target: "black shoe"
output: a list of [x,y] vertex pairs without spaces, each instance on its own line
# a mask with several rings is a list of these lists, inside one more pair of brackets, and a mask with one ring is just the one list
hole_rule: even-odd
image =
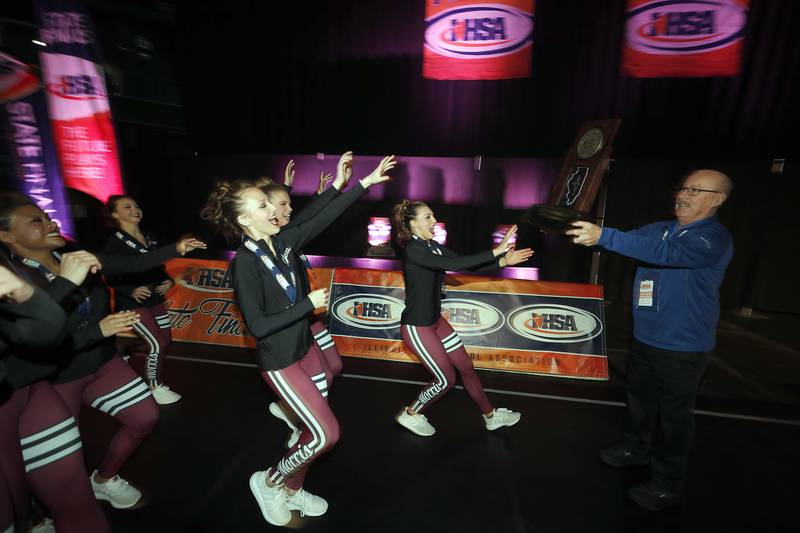
[[628,497],[642,507],[651,511],[660,511],[667,508],[682,505],[684,501],[683,493],[674,492],[664,488],[651,480],[649,483],[635,487],[629,490]]
[[602,461],[613,467],[621,467],[635,465],[649,465],[650,461],[649,457],[645,455],[640,455],[621,444],[602,449],[599,454]]

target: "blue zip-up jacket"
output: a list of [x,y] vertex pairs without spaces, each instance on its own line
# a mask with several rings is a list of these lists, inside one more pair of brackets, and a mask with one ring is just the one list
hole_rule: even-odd
[[[604,228],[597,245],[645,263],[637,269],[634,283],[633,316],[635,338],[644,343],[663,349],[677,351],[710,351],[715,347],[716,328],[719,316],[719,288],[733,253],[733,242],[729,233],[714,216],[680,227],[676,220],[653,223],[626,233],[612,228]],[[642,282],[653,282],[652,299],[647,293],[640,295]]]

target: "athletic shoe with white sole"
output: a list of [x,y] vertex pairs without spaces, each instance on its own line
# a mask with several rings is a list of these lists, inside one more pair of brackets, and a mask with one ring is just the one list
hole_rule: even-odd
[[302,516],[310,516],[314,517],[323,515],[328,510],[328,504],[326,500],[310,493],[301,488],[292,495],[287,497],[287,505],[289,510],[299,510]]
[[505,408],[497,408],[492,410],[492,416],[488,417],[484,416],[487,430],[492,431],[505,426],[512,426],[520,420],[522,414]]
[[292,432],[288,439],[287,448],[291,448],[296,444],[300,437],[301,431],[290,419],[278,402],[273,402],[269,404],[269,411],[272,415],[281,420],[289,427]]
[[180,400],[183,396],[173,391],[171,391],[169,387],[161,383],[151,384],[151,392],[157,404],[162,405],[172,404]]
[[258,504],[263,516],[268,523],[278,526],[283,526],[289,523],[291,519],[291,513],[287,504],[287,495],[283,485],[271,487],[266,485],[266,471],[257,471],[251,475],[249,483],[252,492]]
[[431,436],[435,434],[435,428],[430,424],[425,416],[418,413],[414,415],[409,414],[404,407],[399,414],[395,418],[398,423],[414,433],[421,436]]
[[[42,521],[35,525],[31,526],[28,533],[56,533],[56,531],[53,520],[48,517],[44,517]],[[8,530],[9,531],[13,531],[13,526]]]
[[90,478],[91,485],[96,499],[109,502],[112,507],[116,509],[127,509],[137,504],[142,496],[141,492],[119,476],[115,476],[104,483],[99,483],[94,480],[98,470],[94,470]]

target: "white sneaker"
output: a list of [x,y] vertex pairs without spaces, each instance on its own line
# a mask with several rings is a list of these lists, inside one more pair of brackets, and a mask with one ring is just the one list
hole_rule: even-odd
[[492,411],[493,415],[489,417],[484,416],[487,430],[492,431],[505,426],[512,426],[520,420],[522,414],[505,408],[497,408]]
[[266,471],[258,471],[251,475],[249,483],[252,492],[261,510],[263,516],[268,523],[278,526],[283,526],[289,523],[291,519],[291,513],[287,504],[287,495],[283,486],[270,487],[266,485]]
[[302,516],[321,516],[328,510],[328,504],[326,500],[310,493],[301,488],[292,495],[287,497],[287,505],[289,510],[299,510]]
[[435,433],[435,429],[428,421],[425,415],[419,414],[412,415],[407,412],[406,408],[403,408],[399,414],[395,418],[398,423],[418,435],[423,436],[431,436]]
[[273,402],[269,404],[269,411],[272,415],[286,423],[292,432],[288,439],[287,448],[291,448],[296,444],[299,439],[302,431],[291,421],[289,417],[284,411],[278,402]]
[[112,507],[116,509],[126,509],[131,507],[138,503],[142,496],[141,492],[131,485],[125,480],[119,476],[115,476],[104,483],[99,483],[94,480],[98,470],[94,470],[90,478],[91,485],[96,499],[109,502]]
[[171,391],[169,387],[161,383],[157,383],[151,386],[151,392],[157,404],[162,405],[172,404],[180,400],[183,396],[173,391]]
[[[56,531],[53,520],[47,517],[43,517],[45,518],[38,524],[34,525],[29,529],[29,533],[56,533]],[[9,531],[13,531],[13,527],[9,530]]]

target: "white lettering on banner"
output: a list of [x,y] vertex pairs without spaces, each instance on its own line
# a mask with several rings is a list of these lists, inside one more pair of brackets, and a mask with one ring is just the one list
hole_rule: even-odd
[[42,12],[42,25],[40,29],[40,36],[44,42],[51,46],[59,44],[76,44],[87,45],[93,43],[93,35],[89,27],[88,22],[86,17],[80,13],[76,12]]
[[91,139],[89,129],[81,126],[60,126],[63,137],[61,144],[62,150],[61,160],[64,167],[64,175],[71,179],[77,178],[82,179],[104,179],[106,175],[106,168],[107,162],[105,154],[112,152],[111,146],[109,141],[98,139]]
[[[39,132],[33,107],[30,103],[20,101],[7,104],[6,109],[9,116],[10,125],[13,129],[12,140],[17,155],[21,162],[20,166],[23,170],[23,192],[32,199],[41,210],[49,215],[57,212],[50,207],[54,202],[49,190],[44,165],[40,162],[23,162],[27,158],[39,158],[43,156],[42,148],[43,142]],[[53,217],[54,221],[61,227],[59,218]]]

